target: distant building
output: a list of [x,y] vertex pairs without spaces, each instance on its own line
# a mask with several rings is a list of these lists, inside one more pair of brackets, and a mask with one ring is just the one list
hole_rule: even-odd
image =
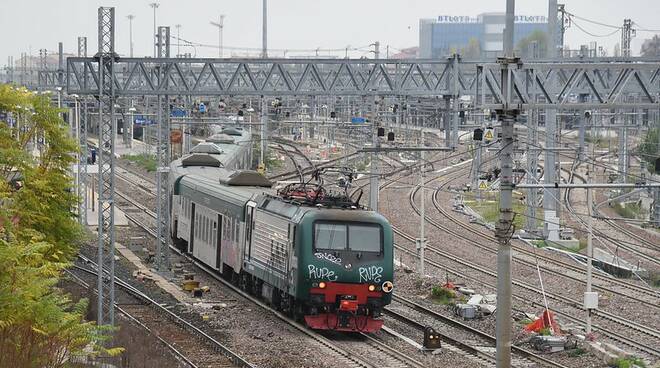
[[[444,58],[455,52],[468,51],[482,57],[492,57],[501,55],[503,48],[503,32],[505,25],[505,13],[483,13],[476,17],[464,16],[454,16],[442,15],[435,19],[420,19],[419,48],[419,58]],[[547,31],[547,16],[529,16],[519,15],[515,16],[514,45],[537,30]]]

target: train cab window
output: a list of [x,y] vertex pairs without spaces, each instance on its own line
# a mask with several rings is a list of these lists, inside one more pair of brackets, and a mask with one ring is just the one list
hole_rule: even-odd
[[344,250],[347,246],[347,227],[345,224],[325,223],[315,223],[314,240],[314,245],[316,249],[329,250]]
[[382,253],[382,238],[383,238],[381,226],[376,224],[356,223],[331,223],[316,223],[314,226],[314,248],[318,250],[349,250],[357,252],[363,252]]
[[353,251],[366,252],[374,252],[378,253],[381,252],[382,237],[381,228],[379,225],[371,225],[363,224],[357,225],[352,223],[349,227],[349,249]]

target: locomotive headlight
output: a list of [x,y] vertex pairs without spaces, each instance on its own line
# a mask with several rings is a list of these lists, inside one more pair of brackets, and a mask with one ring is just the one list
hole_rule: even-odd
[[369,285],[368,288],[369,291],[371,292],[375,291],[376,288],[375,285]]
[[326,287],[326,283],[324,282],[320,282],[318,285],[319,288],[324,289]]

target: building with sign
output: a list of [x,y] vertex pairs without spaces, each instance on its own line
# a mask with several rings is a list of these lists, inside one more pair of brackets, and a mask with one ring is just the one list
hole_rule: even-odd
[[[501,55],[503,48],[503,32],[505,24],[505,13],[484,13],[475,17],[467,16],[456,16],[442,15],[435,19],[420,19],[419,42],[419,58],[444,58],[456,52],[469,58],[492,57]],[[519,15],[515,17],[514,44],[527,37],[536,30],[547,31],[547,16],[531,16]]]

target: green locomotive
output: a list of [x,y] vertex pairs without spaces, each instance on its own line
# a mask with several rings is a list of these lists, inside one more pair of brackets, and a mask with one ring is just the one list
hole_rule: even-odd
[[200,261],[215,269],[248,291],[263,298],[276,307],[304,320],[310,328],[349,331],[375,332],[381,328],[383,321],[379,319],[383,307],[390,303],[393,286],[393,234],[389,222],[380,214],[364,209],[346,195],[339,195],[326,192],[321,185],[294,184],[276,192],[270,188],[271,183],[255,171],[230,170],[214,167],[212,177],[200,175],[182,160],[172,162],[172,236],[182,248]]

